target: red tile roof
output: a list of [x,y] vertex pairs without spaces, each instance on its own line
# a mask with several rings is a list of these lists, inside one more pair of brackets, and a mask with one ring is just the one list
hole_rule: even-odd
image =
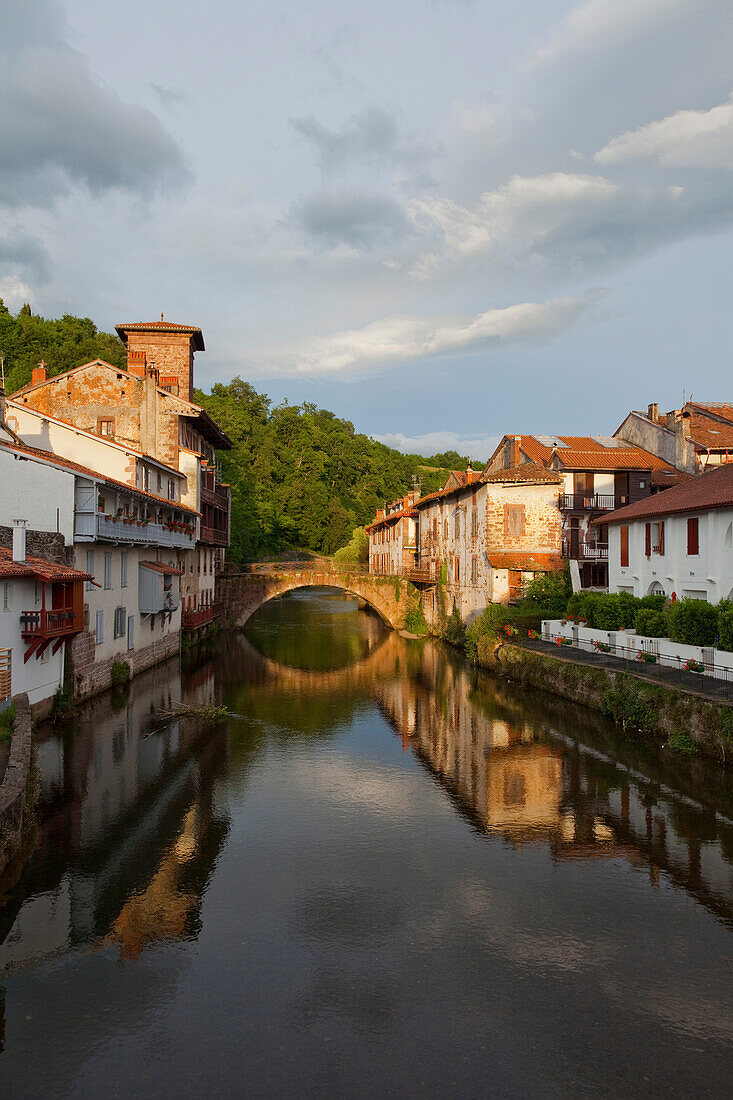
[[138,564],[155,572],[168,575],[183,575],[186,570],[168,565],[165,563],[154,561],[142,561]]
[[9,548],[0,547],[0,578],[24,577],[29,578],[37,577],[45,581],[56,581],[60,582],[93,579],[91,574],[74,570],[66,565],[31,556],[27,556],[24,563],[13,561],[12,552]]
[[[532,462],[541,465],[548,465],[556,454],[559,463],[567,470],[580,470],[673,469],[669,465],[651,453],[637,447],[623,443],[619,446],[614,442],[609,446],[591,436],[566,436],[540,437],[528,435],[513,437],[505,436],[494,453],[492,459],[499,453],[508,439],[517,439],[521,450]],[[540,440],[553,438],[565,446],[556,446]]]
[[733,463],[718,467],[665,491],[612,512],[592,522],[619,523],[650,517],[690,512],[699,512],[717,508],[729,507],[733,508]]
[[488,557],[491,568],[502,568],[519,570],[529,572],[562,570],[564,563],[560,555],[548,553],[538,553],[518,551],[510,551],[508,552],[489,552]]
[[78,463],[42,449],[7,443],[0,439],[0,446],[9,451],[38,458],[64,469],[101,481],[111,488],[123,490],[139,498],[167,504],[174,509],[194,515],[200,515],[200,513],[182,504],[161,496],[137,488],[82,465]]
[[484,475],[481,480],[486,483],[519,482],[532,482],[536,481],[562,484],[562,477],[555,471],[537,463],[524,463],[524,464]]
[[174,333],[189,334],[194,336],[194,348],[201,351],[205,350],[201,327],[191,326],[162,321],[142,322],[116,325],[115,328],[123,343],[127,343],[126,334],[130,331]]

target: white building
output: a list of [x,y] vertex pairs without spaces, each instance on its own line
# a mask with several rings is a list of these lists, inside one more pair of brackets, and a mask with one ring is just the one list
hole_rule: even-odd
[[71,646],[75,692],[82,698],[110,686],[114,661],[125,661],[133,674],[179,651],[181,623],[180,578],[188,574],[195,543],[197,514],[177,500],[177,480],[171,479],[168,489],[173,499],[136,488],[136,467],[128,471],[132,485],[49,452],[0,441],[0,516],[16,518],[13,509],[22,511],[33,538],[62,534],[70,563],[90,576],[84,590],[81,629]]
[[670,596],[703,599],[716,604],[721,598],[733,598],[733,464],[717,468],[655,496],[623,508],[603,517],[609,531],[609,591],[626,592],[639,597],[657,592]]
[[26,531],[24,523],[15,523],[13,532],[12,548],[0,547],[0,708],[14,696],[25,691],[36,716],[50,712],[54,695],[63,683],[66,645],[82,628],[83,585],[89,575],[76,571],[61,563],[26,555]]

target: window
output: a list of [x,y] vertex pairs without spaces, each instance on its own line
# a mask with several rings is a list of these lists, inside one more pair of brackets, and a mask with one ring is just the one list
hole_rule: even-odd
[[111,574],[112,570],[111,565],[112,556],[111,552],[104,552],[104,588],[108,590],[112,588]]
[[104,613],[101,609],[96,612],[96,623],[95,636],[96,644],[98,645],[102,643],[104,639]]
[[[88,549],[86,553],[86,572],[90,574],[94,577],[95,567],[94,554],[94,550]],[[94,586],[92,580],[88,580],[85,585],[86,591],[91,591]]]
[[101,436],[110,438],[114,437],[115,427],[115,418],[102,417],[98,418],[97,427],[97,434]]
[[11,611],[11,599],[10,582],[3,582],[3,611]]
[[516,537],[522,537],[525,533],[525,512],[524,505],[507,505],[504,506],[504,516],[505,536]]
[[699,553],[699,519],[696,517],[687,519],[687,552],[688,556],[697,556]]
[[454,535],[457,540],[460,536],[460,512],[456,511],[454,518]]
[[34,606],[38,607],[41,602],[41,583],[37,579],[34,583]]
[[471,584],[475,586],[478,582],[478,558],[475,556],[473,556],[471,562]]
[[130,616],[127,620],[127,646],[128,650],[132,650],[134,647],[134,617]]
[[99,494],[98,499],[98,513],[105,513],[105,498],[103,494]]
[[460,559],[456,554],[454,561],[454,583],[458,584],[460,580]]
[[652,523],[652,552],[660,555],[664,555],[664,522]]
[[146,467],[144,470],[144,489],[149,492],[150,486],[150,470]]
[[162,477],[160,473],[158,473],[157,478],[157,492],[160,493],[162,488]]
[[620,528],[620,567],[629,567],[629,530],[628,525],[622,525]]
[[478,509],[474,506],[472,510],[471,521],[471,537],[475,539],[478,534]]
[[447,543],[448,537],[448,522],[447,517],[444,521],[444,539]]
[[168,480],[168,486],[167,490],[168,494],[168,499],[172,500],[176,500],[175,487],[175,483],[174,479],[170,478]]
[[120,587],[123,588],[127,587],[128,579],[128,551],[121,552],[120,564],[121,568]]
[[126,608],[123,606],[119,606],[115,608],[114,617],[114,625],[113,634],[115,639],[119,638],[124,636],[126,631]]

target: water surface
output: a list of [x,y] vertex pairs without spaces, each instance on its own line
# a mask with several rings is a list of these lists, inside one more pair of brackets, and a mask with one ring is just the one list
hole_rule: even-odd
[[[733,795],[729,775],[705,761],[681,761],[636,744],[589,711],[476,674],[441,645],[403,640],[346,597],[321,589],[266,604],[247,631],[196,655],[182,674],[175,661],[136,679],[128,692],[98,699],[72,724],[40,731],[43,814],[38,846],[19,881],[8,885],[0,915],[0,1094],[11,1096],[516,1096],[729,1094],[732,1063]],[[172,700],[204,702],[215,697],[239,716],[213,728],[163,717]]]

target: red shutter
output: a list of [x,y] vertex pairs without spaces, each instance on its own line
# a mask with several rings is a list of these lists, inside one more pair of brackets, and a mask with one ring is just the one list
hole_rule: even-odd
[[688,518],[687,523],[687,554],[691,556],[695,556],[699,554],[699,518]]
[[620,528],[620,563],[621,567],[628,567],[629,563],[629,529],[627,525],[622,525]]
[[664,556],[664,523],[663,521],[659,523],[659,554]]
[[645,553],[647,557],[651,557],[651,524],[646,522],[645,527]]

